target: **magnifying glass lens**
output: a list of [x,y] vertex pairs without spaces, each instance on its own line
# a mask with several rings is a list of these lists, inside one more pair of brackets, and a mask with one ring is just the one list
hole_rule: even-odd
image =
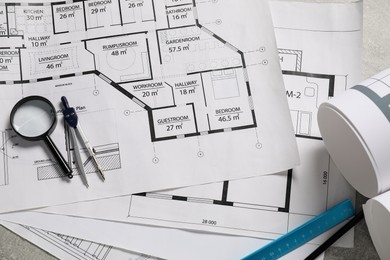
[[16,131],[22,135],[26,137],[35,137],[40,136],[49,131],[49,130],[53,125],[55,121],[55,112],[52,108],[50,104],[41,100],[31,100],[22,104],[15,112],[12,123]]

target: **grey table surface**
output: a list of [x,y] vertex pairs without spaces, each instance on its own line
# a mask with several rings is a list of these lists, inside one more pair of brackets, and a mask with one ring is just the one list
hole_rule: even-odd
[[[363,26],[363,79],[371,76],[390,66],[390,17],[389,13],[390,9],[390,0],[363,0],[364,13]],[[13,259],[33,259],[52,260],[56,258],[34,245],[25,240],[2,226],[0,226],[0,259],[10,260]],[[332,247],[326,251],[325,259],[330,260],[350,260],[354,259],[367,260],[372,260],[379,259],[371,240],[365,221],[361,221],[355,228],[355,244],[354,248],[342,248]],[[346,0],[306,0],[303,2],[355,2]],[[357,193],[357,211],[367,199]]]

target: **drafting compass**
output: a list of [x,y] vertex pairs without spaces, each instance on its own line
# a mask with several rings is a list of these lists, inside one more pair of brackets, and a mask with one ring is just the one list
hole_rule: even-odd
[[77,141],[77,136],[79,136],[82,140],[86,149],[90,155],[91,159],[98,171],[102,179],[105,180],[105,177],[101,167],[98,162],[94,150],[90,144],[81,126],[77,116],[76,111],[73,107],[70,107],[68,102],[65,96],[61,96],[61,100],[64,107],[63,114],[66,122],[68,123],[70,135],[72,141],[76,162],[81,175],[83,176],[86,186],[89,187],[83,162],[80,154],[79,147]]

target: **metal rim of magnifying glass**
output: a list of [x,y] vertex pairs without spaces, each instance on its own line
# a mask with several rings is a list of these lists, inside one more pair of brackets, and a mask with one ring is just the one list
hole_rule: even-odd
[[[56,112],[54,105],[47,99],[41,96],[29,96],[22,99],[16,103],[11,112],[10,117],[10,123],[13,130],[19,135],[25,139],[28,140],[32,141],[43,140],[45,136],[49,135],[54,129],[57,122],[57,118],[55,115],[55,110]],[[33,100],[39,100],[44,102],[48,104],[51,108],[54,114],[52,123],[48,130],[40,135],[31,137],[29,136],[25,136],[20,133],[14,127],[13,120],[16,112],[21,106],[27,102]]]

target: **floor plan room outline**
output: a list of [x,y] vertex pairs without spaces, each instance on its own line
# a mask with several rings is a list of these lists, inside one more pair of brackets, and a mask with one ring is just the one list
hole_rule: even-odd
[[285,84],[286,94],[288,100],[294,129],[297,137],[312,138],[322,140],[319,130],[317,120],[317,114],[318,108],[321,103],[333,98],[336,94],[346,90],[347,80],[347,76],[337,75],[333,75],[301,71],[302,69],[303,55],[303,51],[299,50],[283,49],[279,49],[279,54],[282,68],[282,72]]
[[124,83],[142,81],[152,79],[152,69],[150,59],[150,52],[147,34],[146,32],[142,32],[138,33],[128,34],[125,35],[92,39],[85,42],[86,49],[93,54],[95,61],[95,66],[97,71],[101,72],[116,83]]

